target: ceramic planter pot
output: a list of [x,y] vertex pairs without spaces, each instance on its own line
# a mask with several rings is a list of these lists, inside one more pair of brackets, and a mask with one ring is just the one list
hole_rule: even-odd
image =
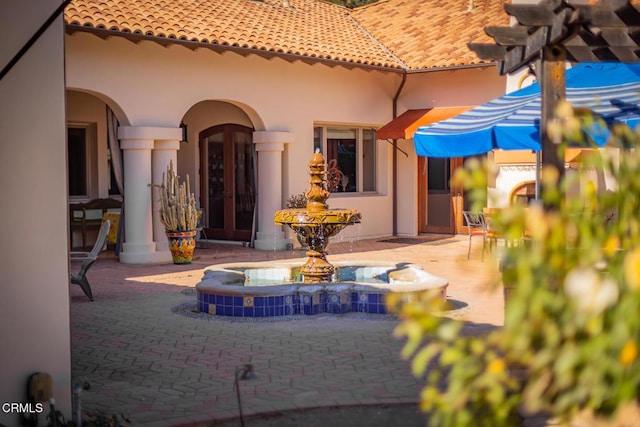
[[192,262],[193,253],[196,243],[195,237],[197,232],[196,230],[192,230],[188,231],[165,231],[169,242],[169,248],[172,254],[174,264],[188,264]]

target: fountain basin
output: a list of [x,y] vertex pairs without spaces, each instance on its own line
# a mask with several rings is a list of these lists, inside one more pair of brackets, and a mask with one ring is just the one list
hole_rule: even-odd
[[272,317],[292,315],[315,315],[323,313],[340,314],[355,312],[377,314],[387,314],[385,299],[389,293],[405,293],[407,299],[417,298],[417,293],[435,289],[445,302],[448,283],[446,279],[430,274],[416,264],[369,262],[334,262],[335,270],[331,282],[307,284],[301,282],[300,263],[256,262],[223,264],[206,268],[202,279],[196,286],[198,311],[212,315],[240,317]]

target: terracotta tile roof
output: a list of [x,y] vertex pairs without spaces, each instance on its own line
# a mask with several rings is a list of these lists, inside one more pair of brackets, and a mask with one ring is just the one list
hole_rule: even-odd
[[355,19],[394,54],[403,60],[409,70],[477,64],[487,62],[479,60],[475,54],[467,48],[467,43],[494,43],[493,39],[486,35],[483,30],[485,26],[508,26],[510,21],[504,9],[505,0],[379,0],[378,2],[353,10],[352,14]]
[[477,64],[482,62],[465,45],[469,42],[493,42],[482,30],[487,25],[505,26],[509,24],[509,18],[503,7],[505,0],[383,0],[352,10],[321,0],[74,0],[65,10],[65,21],[68,31],[80,30],[136,38],[147,38],[164,43],[183,43],[220,49],[236,49],[245,54],[287,55],[293,58],[312,60],[328,60],[351,64],[414,70],[429,68]]
[[74,0],[65,10],[65,21],[68,31],[83,30],[113,33],[127,33],[131,38],[144,36],[168,42],[183,41],[217,47],[234,47],[260,53],[273,53],[383,67],[400,68],[400,63],[380,45],[372,41],[370,35],[357,24],[350,15],[348,9],[322,0],[247,0]]

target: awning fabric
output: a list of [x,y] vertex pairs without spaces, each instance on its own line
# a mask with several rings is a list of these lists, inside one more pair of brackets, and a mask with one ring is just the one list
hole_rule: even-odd
[[463,107],[440,107],[428,109],[411,109],[406,111],[399,116],[383,126],[375,132],[378,139],[411,139],[416,130],[421,126],[427,125],[435,122],[449,118],[462,113],[472,108],[470,105]]
[[[540,130],[541,100],[539,83],[535,83],[526,88],[507,94],[450,119],[419,128],[414,135],[415,148],[418,155],[433,157],[455,157],[482,154],[497,148],[508,150],[540,150]],[[634,127],[640,122],[640,64],[606,63],[580,63],[566,71],[566,98],[575,108],[588,108],[608,122],[622,122]],[[603,146],[609,135],[607,129],[595,129],[587,132],[597,145]]]

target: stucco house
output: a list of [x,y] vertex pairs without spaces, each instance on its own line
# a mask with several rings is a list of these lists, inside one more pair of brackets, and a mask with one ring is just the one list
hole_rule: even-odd
[[[6,65],[51,16],[52,23],[0,82],[0,174],[3,184],[2,232],[11,247],[0,258],[4,281],[0,288],[1,338],[0,402],[18,402],[24,399],[24,381],[34,370],[52,373],[58,409],[70,414],[69,246],[78,245],[77,234],[69,242],[69,203],[105,197],[124,198],[126,208],[121,263],[152,263],[170,260],[164,232],[158,220],[154,187],[168,163],[174,160],[181,176],[189,175],[205,217],[209,238],[254,242],[256,249],[280,249],[287,243],[287,234],[271,218],[289,196],[307,189],[307,162],[317,148],[349,178],[330,198],[331,206],[360,209],[364,223],[338,237],[345,239],[438,232],[460,232],[461,220],[450,207],[464,205],[459,189],[450,189],[446,179],[463,159],[424,159],[416,157],[410,135],[419,124],[435,121],[505,93],[505,81],[491,64],[481,62],[465,47],[469,41],[488,41],[482,27],[509,23],[501,0],[382,0],[354,11],[320,0],[191,0],[159,1],[73,0],[61,15],[55,13],[61,1],[43,0],[35,7],[29,2],[6,0],[0,3],[0,21],[9,35],[0,41],[0,61]],[[0,423],[14,424],[16,414],[0,412]]]
[[[360,209],[364,223],[339,235],[339,240],[425,233],[455,233],[463,231],[460,212],[466,203],[461,189],[449,187],[448,178],[465,160],[420,158],[414,152],[412,134],[418,126],[443,119],[515,89],[525,79],[500,77],[493,64],[480,61],[466,47],[467,42],[490,42],[482,28],[509,25],[501,0],[381,0],[353,11],[322,0],[102,0],[42,1],[4,0],[0,3],[0,21],[8,37],[0,38],[0,105],[0,176],[3,204],[0,230],[7,245],[0,258],[2,281],[0,288],[0,404],[24,401],[25,378],[36,370],[52,374],[57,407],[67,415],[71,409],[71,365],[68,249],[78,245],[78,234],[69,235],[69,203],[109,197],[125,199],[124,238],[119,260],[124,263],[168,262],[170,256],[157,210],[158,197],[154,188],[169,162],[176,162],[179,175],[190,178],[204,216],[209,238],[252,243],[259,249],[283,249],[288,242],[287,232],[273,223],[273,213],[284,205],[288,197],[307,189],[307,162],[317,148],[346,176],[332,191],[331,206]],[[528,197],[535,172],[532,153],[491,153],[501,172],[490,190],[505,204],[513,197]],[[2,409],[0,424],[14,425],[16,413]],[[512,0],[528,4],[536,0]],[[21,50],[25,54],[11,64]]]
[[[343,233],[337,238],[352,239],[431,232],[454,233],[461,230],[461,215],[454,216],[452,206],[462,205],[461,190],[449,188],[447,178],[463,159],[418,159],[413,149],[411,135],[417,124],[438,120],[505,93],[505,81],[491,64],[480,62],[466,46],[466,42],[487,40],[483,26],[508,24],[502,0],[417,2],[408,0],[384,0],[352,10],[319,0],[277,0],[138,2],[75,0],[65,9],[65,57],[70,180],[74,178],[70,203],[101,197],[125,197],[124,241],[119,259],[126,264],[169,261],[166,238],[158,217],[158,198],[150,184],[158,184],[167,164],[173,159],[182,178],[188,175],[204,214],[208,238],[254,243],[257,249],[285,249],[289,232],[273,224],[273,213],[284,206],[288,197],[307,189],[307,162],[316,148],[338,167],[345,178],[330,199],[331,206],[360,209],[364,219],[361,225]],[[117,138],[124,163],[122,178],[117,176],[119,151],[109,149]],[[117,122],[109,139],[106,111],[113,112]]]

